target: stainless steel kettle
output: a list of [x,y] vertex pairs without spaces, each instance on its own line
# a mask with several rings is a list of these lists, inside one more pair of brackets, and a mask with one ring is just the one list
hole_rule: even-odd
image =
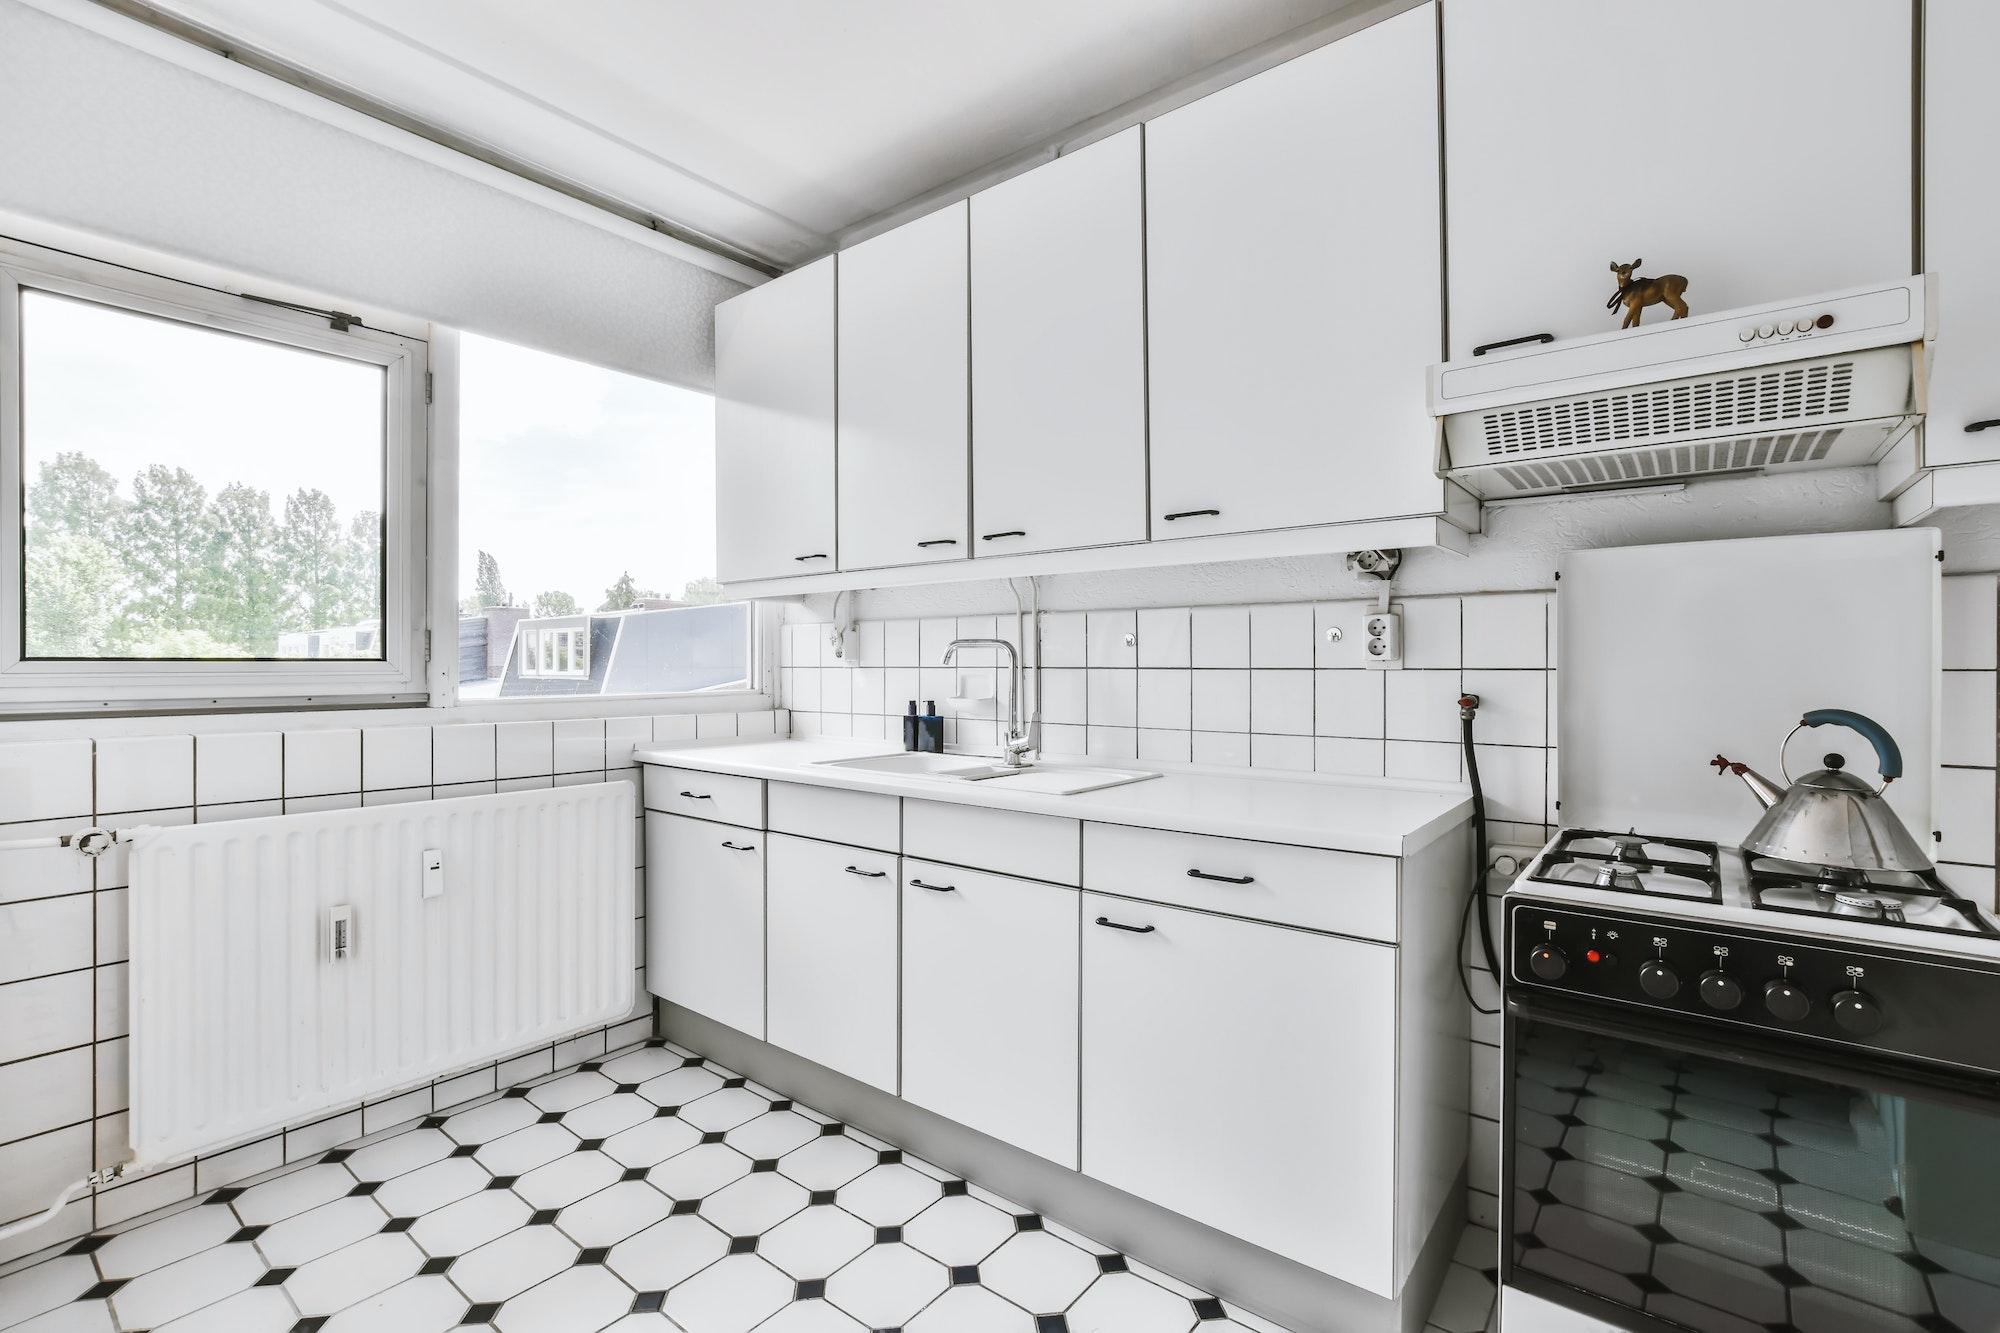
[[1779,759],[1786,786],[1781,787],[1743,764],[1718,755],[1709,763],[1720,772],[1740,776],[1766,811],[1741,845],[1749,853],[1803,864],[1861,872],[1887,871],[1917,874],[1933,871],[1933,862],[1882,796],[1889,784],[1902,775],[1902,757],[1894,738],[1874,720],[1848,710],[1826,709],[1810,711],[1784,739],[1787,744],[1799,730],[1827,725],[1844,726],[1869,740],[1875,751],[1883,786],[1877,788],[1846,770],[1843,755],[1826,754],[1823,767],[1794,781],[1785,766],[1782,742]]

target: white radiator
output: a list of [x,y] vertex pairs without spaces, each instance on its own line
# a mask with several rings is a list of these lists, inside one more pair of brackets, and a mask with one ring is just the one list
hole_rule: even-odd
[[630,1014],[635,993],[634,788],[612,783],[133,832],[130,897],[130,1130],[137,1166],[165,1163]]

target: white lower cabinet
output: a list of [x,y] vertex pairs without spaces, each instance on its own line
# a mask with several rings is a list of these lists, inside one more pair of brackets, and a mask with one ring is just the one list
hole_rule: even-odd
[[647,924],[648,987],[658,996],[759,1039],[765,1037],[765,836],[759,831],[649,811],[645,823],[650,884]]
[[1082,896],[1082,1171],[1087,1175],[1383,1296],[1394,1296],[1397,952],[1393,947],[1085,892]]
[[[1078,962],[1078,890],[914,860],[903,861],[903,1095],[908,1101],[1073,1169],[1078,1165]],[[1174,1064],[1186,1066],[1184,1050]]]
[[894,855],[773,833],[768,845],[768,1041],[887,1092],[897,1092],[898,953],[898,858]]

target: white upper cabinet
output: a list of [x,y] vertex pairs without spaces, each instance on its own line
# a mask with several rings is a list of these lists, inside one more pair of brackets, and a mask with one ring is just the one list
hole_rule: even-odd
[[[1444,17],[1445,124],[1451,357],[1464,359],[1478,346],[1546,333],[1561,338],[1614,331],[1623,312],[1605,309],[1617,286],[1608,265],[1642,258],[1641,275],[1683,274],[1694,315],[1903,277],[1912,272],[1912,7],[1900,0],[1451,0]],[[1990,152],[1974,126],[1946,130],[1975,149],[1966,169]],[[1969,76],[1992,48],[1957,48]],[[1663,306],[1645,311],[1647,324],[1668,318]]]
[[971,200],[973,556],[1004,555],[1145,540],[1146,535],[1145,270],[1141,128],[1134,127],[977,194]]
[[[1925,431],[1925,463],[1935,465],[2000,459],[2000,281],[2000,176],[1994,170],[1994,145],[2000,141],[2000,84],[1994,78],[1993,55],[2000,47],[2000,7],[1989,0],[1927,0],[1925,27],[1925,268],[1938,275],[1940,299]],[[1983,421],[1997,423],[1968,431]]]
[[1426,367],[1440,355],[1440,243],[1435,11],[1428,5],[1392,18],[1167,114],[1146,126],[1153,537],[1159,539],[1436,513],[1444,503],[1425,391]]
[[831,571],[835,566],[835,258],[827,257],[720,304],[716,311],[716,458],[718,578],[725,581]]
[[853,570],[965,559],[969,550],[967,204],[962,202],[855,245],[839,255],[838,350],[838,567]]

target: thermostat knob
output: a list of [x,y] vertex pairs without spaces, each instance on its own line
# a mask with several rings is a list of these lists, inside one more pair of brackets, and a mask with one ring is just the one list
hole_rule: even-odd
[[1536,976],[1547,981],[1559,980],[1568,970],[1567,958],[1561,949],[1551,943],[1545,943],[1532,949],[1528,956],[1529,966]]
[[1795,1023],[1803,1020],[1810,1012],[1812,1007],[1811,1000],[1803,990],[1787,980],[1774,979],[1764,987],[1764,999],[1767,1010],[1775,1017],[1784,1022]]
[[1743,987],[1737,979],[1720,970],[1713,970],[1700,977],[1699,992],[1704,1002],[1714,1009],[1721,1011],[1729,1011],[1739,1007],[1743,998]]
[[1885,1020],[1881,1008],[1870,996],[1857,990],[1848,990],[1835,995],[1832,1001],[1832,1014],[1837,1025],[1850,1034],[1858,1036],[1872,1036],[1881,1029]]
[[1660,1000],[1672,999],[1677,994],[1681,986],[1680,978],[1674,968],[1663,961],[1651,960],[1641,966],[1638,973],[1640,987],[1650,997]]

